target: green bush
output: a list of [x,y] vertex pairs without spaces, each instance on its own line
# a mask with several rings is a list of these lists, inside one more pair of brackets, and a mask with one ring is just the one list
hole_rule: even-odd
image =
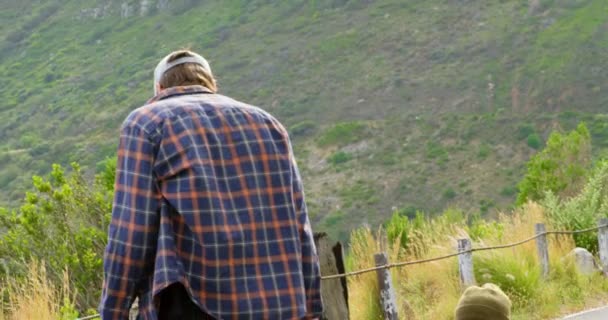
[[[608,162],[600,162],[590,178],[579,194],[569,199],[561,199],[552,192],[548,191],[542,203],[546,210],[547,218],[554,229],[565,230],[577,230],[584,229],[596,226],[598,219],[602,217],[608,217]],[[584,248],[594,253],[598,250],[597,234],[593,233],[582,233],[573,236],[577,246]]]
[[344,122],[336,124],[325,131],[317,141],[319,146],[339,145],[340,146],[359,141],[363,138],[367,127],[364,123],[358,122]]
[[450,187],[445,190],[444,189],[443,195],[442,195],[444,199],[450,200],[454,199],[457,195],[457,194],[454,189]]
[[432,159],[440,159],[448,157],[448,151],[440,144],[436,142],[431,142],[426,143],[426,154],[427,158]]
[[378,156],[374,158],[376,163],[386,166],[390,166],[394,165],[398,163],[400,159],[399,156],[390,150],[382,150],[379,154],[375,154]]
[[540,136],[534,132],[527,137],[527,144],[529,147],[534,149],[537,150],[542,146],[542,142]]
[[491,199],[483,199],[479,201],[479,206],[481,214],[485,214],[488,213],[489,210],[495,206],[495,201]]
[[96,306],[99,298],[102,276],[102,257],[106,241],[106,232],[110,219],[112,190],[98,179],[92,184],[87,183],[78,165],[74,163],[69,174],[59,165],[54,165],[49,178],[33,176],[33,189],[28,192],[21,207],[15,210],[0,209],[0,229],[5,231],[0,237],[0,260],[11,261],[5,269],[0,269],[0,273],[7,272],[14,278],[26,277],[29,263],[33,261],[45,261],[52,281],[59,285],[63,279],[63,270],[68,269],[76,294],[76,301],[79,309],[85,310]]
[[19,177],[19,173],[20,169],[15,165],[11,164],[6,166],[8,170],[3,170],[0,174],[0,185],[4,185],[8,186],[14,180]]
[[302,121],[290,127],[289,130],[290,134],[294,137],[299,137],[306,136],[312,134],[313,134],[317,127],[315,123],[312,121]]
[[412,219],[416,217],[417,212],[421,211],[420,210],[414,206],[410,205],[410,206],[403,207],[398,209],[397,210],[395,213],[400,215],[401,216],[407,217],[410,219]]
[[495,221],[489,222],[485,220],[481,219],[480,215],[475,215],[467,228],[467,232],[472,240],[479,240],[490,236],[494,236],[498,238],[502,237],[504,229],[503,225]]
[[323,221],[324,225],[330,229],[334,228],[343,220],[345,216],[343,212],[341,211],[337,211],[330,213]]
[[29,133],[22,135],[19,139],[19,148],[29,148],[33,147],[42,143],[42,141],[40,137],[34,133]]
[[478,158],[482,159],[482,160],[487,158],[490,155],[491,151],[490,147],[486,144],[484,143],[479,146],[478,154]]
[[591,145],[590,134],[587,128],[584,124],[580,124],[577,129],[567,134],[562,134],[558,132],[553,132],[548,139],[546,147],[540,152],[533,156],[527,164],[527,172],[525,176],[518,186],[519,190],[517,201],[518,206],[530,200],[536,201],[541,200],[544,196],[546,191],[550,191],[559,195],[570,195],[578,191],[585,180],[586,174],[591,162]]
[[376,203],[379,201],[378,197],[376,193],[375,187],[362,180],[357,180],[354,185],[344,188],[339,191],[339,194],[344,203],[345,207],[352,207],[354,203],[356,206],[365,205],[371,205]]
[[97,163],[96,170],[97,176],[97,180],[105,190],[113,190],[116,169],[116,165],[117,157],[116,156],[112,157],[109,157],[104,160]]
[[51,145],[47,142],[40,142],[31,148],[29,152],[32,157],[40,157],[48,153],[51,149]]
[[328,158],[328,162],[332,164],[333,165],[337,165],[348,162],[352,159],[352,155],[349,153],[341,151],[339,151],[334,153]]
[[519,126],[517,130],[517,139],[520,140],[526,138],[535,133],[535,128],[532,124],[526,123],[524,123]]
[[426,143],[426,157],[430,159],[435,159],[440,157],[446,154],[447,152],[443,147],[442,145],[436,142],[430,141]]
[[506,197],[511,197],[517,194],[518,191],[517,186],[506,186],[501,190],[500,195]]

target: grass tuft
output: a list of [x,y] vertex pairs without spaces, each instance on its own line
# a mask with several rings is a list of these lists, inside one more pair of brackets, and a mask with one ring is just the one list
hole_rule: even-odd
[[70,289],[71,286],[68,273],[64,271],[62,284],[58,286],[52,283],[43,262],[32,262],[29,266],[29,271],[26,279],[19,279],[9,278],[0,280],[0,296],[4,298],[0,303],[0,320],[61,320],[76,319],[78,314],[72,301],[74,297]]

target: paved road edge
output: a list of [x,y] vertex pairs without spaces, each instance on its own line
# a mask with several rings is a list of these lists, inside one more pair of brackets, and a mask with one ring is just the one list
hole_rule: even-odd
[[608,318],[608,306],[604,306],[604,307],[595,308],[595,309],[588,310],[575,314],[564,317],[562,320],[575,320],[580,318],[585,319],[581,317],[592,316],[596,313],[598,313],[598,314],[603,311],[606,318]]

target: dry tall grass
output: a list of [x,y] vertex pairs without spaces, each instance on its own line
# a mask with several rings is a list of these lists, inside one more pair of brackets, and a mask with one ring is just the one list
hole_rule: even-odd
[[[576,246],[570,236],[549,236],[549,243],[551,270],[549,280],[541,279],[535,243],[531,242],[517,247],[485,252],[474,252],[474,259],[477,281],[481,283],[490,282],[496,283],[506,291],[514,302],[513,320],[552,319],[560,315],[585,308],[599,301],[608,301],[608,281],[599,275],[589,276],[580,275],[571,261],[562,259]],[[465,218],[456,212],[448,212],[444,215],[433,219],[417,218],[412,224],[407,243],[407,249],[400,247],[399,239],[387,244],[377,240],[377,233],[367,228],[356,229],[351,236],[351,250],[347,258],[348,270],[357,270],[374,266],[373,254],[387,251],[390,262],[408,261],[435,257],[456,252],[457,239],[467,237],[474,239],[474,247],[488,246],[516,242],[529,237],[534,233],[534,223],[545,221],[543,208],[533,203],[510,215],[500,215],[496,222],[478,221],[472,224],[465,223]],[[453,320],[453,312],[462,291],[459,281],[457,258],[451,258],[446,260],[391,269],[396,290],[399,313],[402,319],[433,320]],[[74,319],[77,315],[73,308],[69,277],[64,272],[63,283],[56,287],[50,282],[43,263],[31,263],[27,279],[0,279],[0,316],[0,320],[47,320]],[[352,320],[381,320],[382,316],[379,302],[376,276],[374,272],[348,278],[350,314]]]
[[[535,241],[514,248],[473,253],[478,283],[493,282],[499,284],[511,297],[514,303],[513,319],[551,319],[570,311],[584,309],[587,302],[608,298],[608,281],[600,276],[581,276],[575,269],[573,264],[563,259],[575,246],[571,237],[563,236],[558,237],[550,236],[549,247],[551,270],[549,280],[541,279]],[[397,242],[389,251],[391,262],[415,260],[434,257],[456,252],[458,238],[466,237],[473,238],[474,247],[489,246],[516,242],[534,235],[534,224],[545,221],[543,207],[531,203],[519,211],[509,215],[500,215],[497,222],[477,222],[474,227],[467,226],[463,217],[459,223],[457,217],[440,217],[419,223],[409,238],[408,250],[400,249]],[[401,319],[453,319],[453,311],[462,292],[459,280],[457,257],[446,260],[391,269],[396,292]],[[381,319],[376,274],[372,273],[350,278],[348,283],[352,320],[370,320]],[[372,266],[374,253],[381,251],[373,232],[366,228],[354,232],[351,239],[352,248],[349,257],[349,270],[355,270]],[[471,237],[472,233],[479,237]]]
[[6,299],[0,301],[0,320],[54,320],[76,318],[77,314],[73,310],[71,303],[73,297],[70,291],[70,284],[67,272],[64,273],[62,286],[58,287],[51,283],[48,277],[46,268],[43,263],[37,262],[30,263],[28,278],[17,280],[11,278],[0,280],[0,295]]

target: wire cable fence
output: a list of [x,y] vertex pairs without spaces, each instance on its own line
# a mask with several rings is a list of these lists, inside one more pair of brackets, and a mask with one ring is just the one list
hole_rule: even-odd
[[[608,228],[608,222],[594,227],[579,230],[569,231],[545,231],[520,241],[508,244],[473,248],[446,255],[431,258],[409,261],[396,262],[354,271],[331,275],[323,276],[320,278],[323,280],[339,279],[363,274],[388,269],[432,262],[444,260],[466,254],[476,252],[495,250],[510,248],[522,245],[548,235],[573,235],[594,232],[604,228]],[[77,320],[86,320],[97,319],[101,317],[100,314],[96,314],[76,319]]]
[[389,269],[393,268],[438,261],[447,259],[468,253],[493,250],[510,248],[525,244],[543,236],[550,235],[572,235],[586,233],[596,231],[602,228],[607,228],[608,224],[580,230],[570,231],[549,231],[538,234],[517,242],[509,244],[474,248],[467,250],[446,255],[437,257],[411,261],[390,263],[385,265],[373,267],[345,273],[326,276],[322,277],[323,280],[334,279],[359,275],[384,269]]

